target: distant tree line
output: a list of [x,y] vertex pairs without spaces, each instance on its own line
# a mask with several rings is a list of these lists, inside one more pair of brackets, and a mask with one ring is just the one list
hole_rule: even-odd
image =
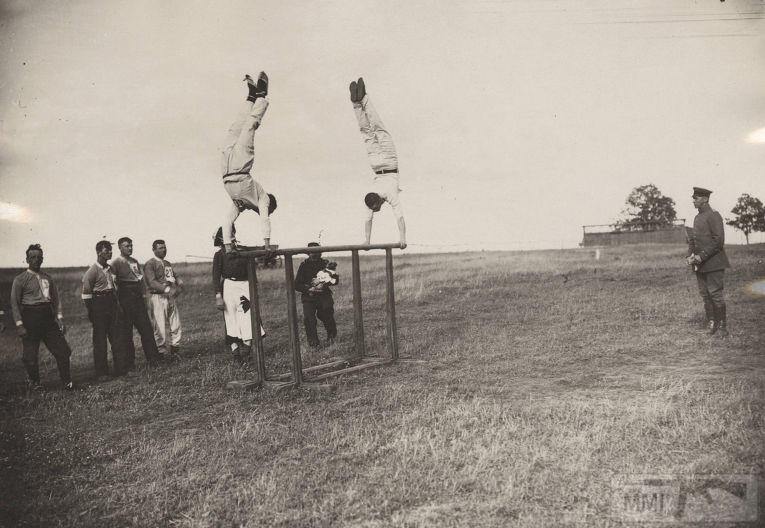
[[[625,208],[622,212],[623,218],[617,221],[615,225],[617,232],[630,231],[651,231],[672,227],[677,219],[674,200],[662,194],[660,190],[652,183],[634,188],[627,197],[625,204]],[[731,211],[733,218],[726,218],[727,224],[743,232],[747,244],[749,244],[749,235],[754,232],[765,232],[765,207],[759,199],[744,193],[738,199],[736,204]]]

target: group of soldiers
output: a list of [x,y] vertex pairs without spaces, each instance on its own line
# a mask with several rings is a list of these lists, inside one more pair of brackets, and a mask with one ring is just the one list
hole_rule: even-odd
[[[176,274],[170,262],[166,260],[167,247],[163,240],[155,240],[152,245],[154,256],[142,267],[132,255],[133,243],[129,236],[118,239],[120,255],[112,260],[112,243],[103,239],[96,244],[96,262],[89,267],[82,279],[82,296],[92,328],[93,360],[98,381],[122,376],[131,377],[135,375],[135,347],[133,341],[133,328],[138,330],[147,364],[151,366],[177,359],[182,334],[179,314],[175,299],[182,289],[183,282]],[[27,372],[28,381],[33,389],[41,389],[38,357],[40,342],[44,343],[56,360],[61,380],[66,391],[74,388],[70,371],[71,349],[67,341],[60,294],[51,277],[41,270],[44,257],[42,246],[33,243],[26,250],[27,270],[15,277],[12,285],[10,303],[16,330],[22,342],[22,360]],[[112,347],[113,371],[108,370],[107,341]]]
[[[133,245],[129,236],[118,239],[119,256],[112,260],[112,244],[104,239],[96,244],[97,260],[83,276],[82,298],[93,327],[93,355],[96,374],[100,379],[110,376],[107,358],[107,341],[112,345],[113,376],[131,376],[135,368],[134,327],[139,332],[147,364],[151,366],[177,358],[182,333],[176,298],[182,288],[182,282],[166,259],[167,248],[164,240],[155,240],[151,247],[154,255],[143,267],[132,257]],[[245,75],[248,90],[246,104],[229,130],[223,150],[223,185],[232,201],[225,220],[213,239],[219,249],[213,261],[213,283],[216,294],[216,306],[224,312],[227,341],[237,361],[245,363],[251,349],[252,333],[246,259],[238,258],[234,224],[242,210],[253,210],[260,215],[265,249],[271,249],[270,216],[277,207],[275,195],[266,193],[260,183],[253,179],[255,131],[259,128],[268,106],[268,76],[262,71],[255,80]],[[60,296],[50,276],[42,271],[43,251],[39,245],[30,245],[25,253],[29,268],[14,279],[11,294],[11,306],[15,324],[23,345],[23,361],[32,387],[40,386],[38,359],[39,344],[43,341],[56,360],[65,389],[72,389],[69,361],[71,350],[66,340]],[[695,272],[705,311],[705,327],[709,333],[729,337],[726,306],[723,295],[724,270],[730,266],[724,248],[724,229],[722,217],[708,205],[711,191],[694,186],[693,202],[698,211],[689,240],[687,262]],[[371,104],[363,78],[350,83],[350,97],[374,175],[372,190],[366,196],[365,243],[370,244],[373,215],[387,202],[397,218],[401,248],[406,247],[406,230],[399,194],[398,158],[391,137]],[[337,334],[330,286],[340,282],[334,265],[314,252],[299,268],[294,287],[302,294],[305,328],[310,347],[319,346],[317,318],[324,323],[329,344]]]

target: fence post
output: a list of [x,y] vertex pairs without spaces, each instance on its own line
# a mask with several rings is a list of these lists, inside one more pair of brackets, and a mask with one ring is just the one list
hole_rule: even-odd
[[361,290],[359,256],[358,250],[352,250],[352,275],[353,297],[354,321],[354,339],[357,358],[362,359],[365,355],[365,340],[363,324]]
[[290,335],[290,343],[292,351],[292,367],[293,381],[296,386],[301,385],[303,381],[302,376],[302,363],[300,347],[300,342],[298,330],[298,320],[296,308],[296,297],[294,287],[294,281],[293,260],[291,254],[284,254],[285,274],[285,281],[287,292],[288,314],[288,320]]
[[388,346],[391,359],[395,361],[399,358],[395,306],[394,283],[393,268],[392,249],[386,247],[386,309],[388,321],[387,327],[388,339]]
[[264,350],[262,338],[260,330],[262,325],[262,321],[259,306],[259,298],[257,282],[256,265],[256,260],[253,258],[248,258],[247,266],[250,298],[250,312],[252,332],[252,336],[255,346],[255,360],[257,377],[257,381],[261,384],[266,381]]

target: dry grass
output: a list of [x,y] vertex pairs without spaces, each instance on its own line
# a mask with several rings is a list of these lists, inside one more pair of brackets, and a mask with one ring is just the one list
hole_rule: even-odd
[[[23,390],[18,345],[12,335],[1,336],[0,442],[2,475],[0,517],[10,526],[456,526],[554,526],[577,521],[590,526],[619,525],[610,515],[611,477],[620,474],[763,474],[765,332],[762,328],[765,299],[744,295],[744,285],[765,273],[762,246],[730,250],[735,267],[727,282],[733,337],[725,341],[706,337],[696,327],[702,318],[693,277],[680,265],[682,250],[671,246],[605,249],[599,262],[586,250],[446,255],[405,255],[395,257],[397,307],[402,355],[425,360],[371,370],[340,380],[334,395],[299,391],[282,397],[266,391],[240,394],[224,391],[225,382],[241,376],[222,351],[220,316],[213,308],[207,266],[180,267],[190,286],[180,300],[187,341],[182,364],[141,373],[136,382],[93,385],[88,326],[77,298],[78,272],[54,273],[63,281],[76,378],[87,389],[71,395],[56,390],[55,366],[46,358],[47,393],[28,395]],[[282,269],[260,274],[270,372],[288,370],[288,339]],[[384,259],[365,256],[362,261],[367,347],[384,355]],[[351,350],[352,314],[349,260],[339,259],[345,283],[336,289],[336,309],[342,342],[319,354],[303,354],[307,365]]]

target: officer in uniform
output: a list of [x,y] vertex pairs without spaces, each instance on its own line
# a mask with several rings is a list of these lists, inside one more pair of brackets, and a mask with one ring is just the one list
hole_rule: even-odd
[[710,207],[709,198],[712,191],[698,187],[693,187],[693,193],[692,197],[694,206],[699,211],[693,221],[693,235],[689,241],[689,254],[687,258],[687,263],[692,266],[697,278],[699,291],[704,303],[706,319],[706,327],[710,335],[716,333],[721,337],[728,337],[726,306],[723,298],[724,276],[724,269],[731,267],[724,249],[724,224],[721,215]]
[[36,389],[40,388],[39,361],[39,347],[41,340],[56,360],[61,381],[65,390],[74,390],[70,375],[70,362],[71,350],[64,336],[66,329],[64,324],[60,296],[50,276],[42,271],[43,251],[39,244],[32,244],[26,251],[26,258],[29,268],[14,278],[11,290],[11,308],[17,331],[23,343],[23,362],[27,372],[30,384]]
[[88,317],[93,327],[92,335],[94,364],[96,375],[101,380],[109,375],[107,348],[107,337],[112,349],[114,376],[121,376],[127,374],[127,367],[125,355],[125,348],[120,338],[119,317],[119,309],[114,277],[108,262],[112,257],[112,245],[109,241],[101,240],[96,245],[97,260],[85,273],[82,280],[82,292],[81,296],[86,306]]
[[[333,342],[337,334],[336,323],[334,317],[334,306],[333,297],[329,285],[335,285],[339,283],[339,278],[335,272],[329,282],[317,280],[317,275],[324,270],[329,264],[327,260],[321,258],[321,253],[311,253],[308,258],[300,264],[295,281],[295,289],[300,292],[303,309],[305,330],[309,346],[318,348],[319,342],[317,327],[317,318],[322,321],[326,331],[329,344]],[[319,243],[311,242],[307,247],[318,247]]]

